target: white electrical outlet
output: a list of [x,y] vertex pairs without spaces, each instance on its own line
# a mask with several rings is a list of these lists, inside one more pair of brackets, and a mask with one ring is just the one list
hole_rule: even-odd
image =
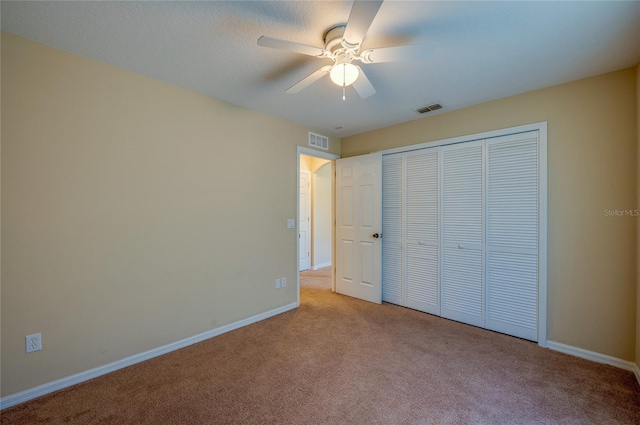
[[275,289],[280,289],[281,285],[281,279],[275,279]]
[[34,334],[26,336],[26,353],[30,353],[36,351],[38,351],[42,349],[42,342],[41,333],[36,333],[38,334]]
[[281,286],[282,288],[286,287],[287,283],[287,281],[286,277],[283,277],[281,280]]

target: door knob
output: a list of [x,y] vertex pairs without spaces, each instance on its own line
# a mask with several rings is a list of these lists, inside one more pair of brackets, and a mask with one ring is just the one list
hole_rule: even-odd
[[374,239],[375,237],[376,239],[380,237],[380,234],[376,233],[375,233],[372,235]]

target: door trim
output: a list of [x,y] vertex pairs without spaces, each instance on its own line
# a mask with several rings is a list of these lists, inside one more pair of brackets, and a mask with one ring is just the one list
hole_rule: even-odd
[[[540,139],[544,135],[545,149],[546,147],[547,121],[500,129],[479,133],[432,141],[379,151],[382,155],[386,155],[394,153],[399,153],[426,148],[474,141],[527,132],[534,131],[539,131]],[[546,155],[544,161],[546,167]]]
[[[295,224],[296,222],[295,234],[298,234],[299,213],[300,169],[300,156],[304,155],[333,161],[332,168],[335,171],[335,160],[340,159],[339,155],[332,154],[301,146],[297,146],[296,155],[296,173],[295,177],[296,197],[296,201]],[[332,233],[331,237],[332,255],[332,267],[331,272],[332,286],[332,290],[335,291],[335,266],[336,262],[335,253],[335,173],[333,171],[331,184],[332,192]],[[299,238],[296,238],[295,262],[296,266],[296,306],[300,306],[300,283],[299,260],[299,253],[300,247]]]

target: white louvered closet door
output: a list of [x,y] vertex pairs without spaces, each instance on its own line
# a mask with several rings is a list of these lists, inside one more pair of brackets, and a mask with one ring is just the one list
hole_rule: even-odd
[[441,293],[441,313],[443,317],[478,326],[483,326],[483,259],[483,141],[474,141],[442,147],[442,193],[441,197],[442,207]]
[[487,243],[486,328],[531,340],[537,341],[538,305],[538,201],[539,197],[538,178],[538,142],[537,131],[500,137],[487,140]]
[[382,268],[382,301],[402,305],[403,291],[402,292],[404,263],[402,254],[403,234],[403,194],[404,190],[403,171],[403,154],[383,155],[382,166]]
[[405,198],[406,224],[405,237],[406,245],[406,265],[405,306],[433,314],[440,315],[439,266],[439,148],[431,148],[406,153],[406,191]]
[[493,137],[483,134],[481,139],[383,155],[383,263],[382,300],[465,323],[535,341],[546,342],[546,188],[546,130],[528,128],[519,133]]

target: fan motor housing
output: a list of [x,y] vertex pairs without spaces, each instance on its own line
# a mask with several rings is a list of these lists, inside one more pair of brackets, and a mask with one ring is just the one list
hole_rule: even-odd
[[346,24],[341,24],[335,26],[331,28],[324,34],[325,48],[333,53],[339,49],[343,49],[342,42],[343,37],[346,26]]

